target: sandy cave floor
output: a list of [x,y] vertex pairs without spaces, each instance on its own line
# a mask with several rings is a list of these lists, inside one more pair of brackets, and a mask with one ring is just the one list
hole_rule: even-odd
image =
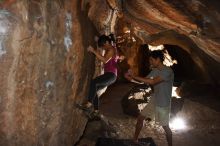
[[[196,98],[192,96],[192,97],[185,99],[183,105],[182,110],[178,112],[177,116],[181,117],[185,119],[186,125],[186,129],[180,130],[173,130],[173,146],[205,146],[209,145],[216,146],[220,146],[220,98],[207,98],[206,103],[201,97],[201,103],[199,98]],[[100,111],[111,123],[117,131],[117,138],[122,139],[131,139],[133,135],[136,122],[136,118],[126,115],[122,111],[121,104],[120,102],[123,97],[134,85],[132,84],[118,83],[108,88],[106,92],[102,95]],[[91,121],[93,122],[88,122],[87,127],[83,136],[81,140],[76,146],[91,146],[95,145],[97,138],[106,136],[99,121]],[[141,132],[140,137],[152,137],[155,142],[158,146],[167,146],[164,132],[162,128],[153,123],[149,125],[145,125]],[[214,104],[217,109],[210,108]]]

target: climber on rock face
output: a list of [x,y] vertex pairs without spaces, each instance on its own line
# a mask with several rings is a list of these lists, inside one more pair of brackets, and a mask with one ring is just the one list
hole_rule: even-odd
[[118,59],[116,47],[112,45],[114,44],[112,38],[109,37],[111,36],[101,35],[98,39],[98,47],[104,50],[105,50],[105,54],[103,55],[92,47],[90,46],[88,47],[88,51],[94,54],[98,60],[99,60],[104,63],[104,74],[99,76],[98,76],[91,81],[88,97],[86,98],[86,102],[80,105],[80,108],[85,110],[89,110],[91,111],[93,105],[94,110],[90,115],[92,116],[90,117],[99,116],[99,99],[97,95],[97,91],[112,84],[116,81],[117,77],[117,63]]
[[154,90],[153,96],[152,97],[147,105],[141,112],[138,117],[135,131],[133,140],[135,141],[133,142],[138,142],[138,137],[143,126],[143,123],[146,118],[148,120],[147,121],[155,119],[163,128],[165,130],[166,134],[167,141],[169,146],[172,146],[172,132],[169,126],[169,117],[171,106],[171,100],[172,88],[174,76],[173,72],[171,68],[164,65],[163,66],[164,55],[162,51],[158,50],[151,52],[149,60],[150,64],[152,67],[152,71],[150,72],[146,78],[135,76],[131,71],[126,74],[125,76],[128,80],[132,80],[133,79],[153,86]]

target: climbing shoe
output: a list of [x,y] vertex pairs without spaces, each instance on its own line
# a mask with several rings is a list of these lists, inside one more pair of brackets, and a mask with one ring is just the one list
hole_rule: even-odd
[[90,113],[90,111],[91,113],[93,109],[92,106],[88,106],[85,104],[76,104],[76,107],[80,109]]
[[92,112],[88,115],[88,118],[91,120],[101,120],[101,116],[103,116],[99,113],[101,112],[95,111],[94,111]]

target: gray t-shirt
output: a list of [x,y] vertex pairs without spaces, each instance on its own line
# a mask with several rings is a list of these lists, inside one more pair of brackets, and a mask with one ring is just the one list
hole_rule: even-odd
[[174,77],[174,74],[171,68],[166,66],[162,66],[164,67],[160,70],[156,68],[151,71],[147,76],[147,78],[153,78],[159,76],[163,79],[163,81],[153,86],[154,87],[154,91],[153,96],[155,100],[155,105],[158,106],[162,107],[166,107],[170,106],[171,101],[172,89]]

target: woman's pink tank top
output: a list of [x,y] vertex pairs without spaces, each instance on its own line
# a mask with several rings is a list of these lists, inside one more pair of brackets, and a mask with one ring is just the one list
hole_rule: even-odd
[[104,73],[108,72],[112,72],[113,73],[117,76],[117,65],[118,57],[116,47],[115,49],[116,53],[115,54],[105,65],[104,63]]

